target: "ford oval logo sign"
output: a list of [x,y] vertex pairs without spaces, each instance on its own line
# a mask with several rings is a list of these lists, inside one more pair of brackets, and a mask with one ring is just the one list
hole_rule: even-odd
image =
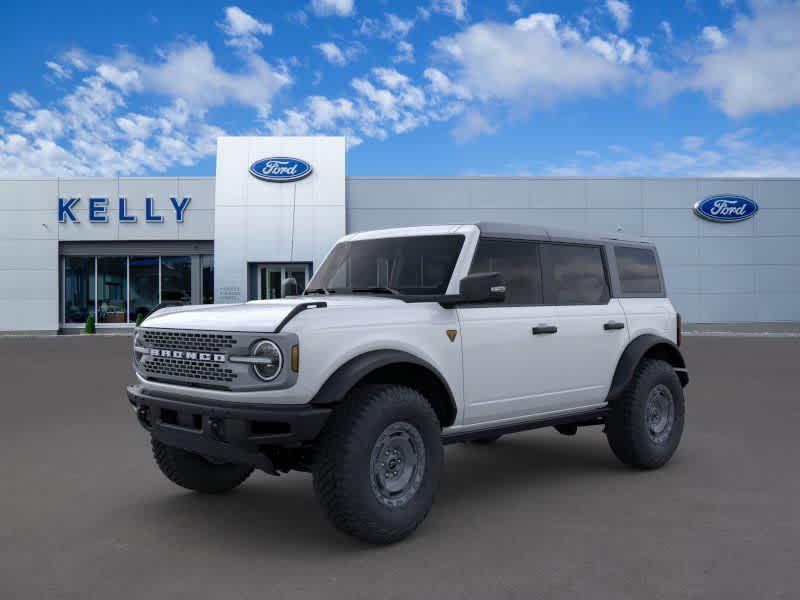
[[744,196],[726,195],[714,195],[698,202],[694,205],[694,212],[699,216],[708,220],[718,222],[737,222],[745,220],[752,217],[758,210],[758,204],[753,200]]
[[309,176],[312,172],[312,168],[310,164],[300,159],[288,157],[269,157],[254,162],[250,167],[249,171],[255,177],[266,181],[275,182],[291,182],[300,180]]

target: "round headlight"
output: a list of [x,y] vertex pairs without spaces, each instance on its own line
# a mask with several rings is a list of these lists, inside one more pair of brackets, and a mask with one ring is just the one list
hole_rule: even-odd
[[262,340],[256,344],[253,348],[252,354],[254,358],[259,359],[258,363],[253,364],[253,368],[257,376],[264,381],[270,381],[276,378],[280,372],[282,367],[282,355],[277,345],[271,341],[267,340]]

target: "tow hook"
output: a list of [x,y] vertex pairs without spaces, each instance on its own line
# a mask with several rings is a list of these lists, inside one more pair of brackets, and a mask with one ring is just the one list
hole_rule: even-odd
[[209,428],[212,437],[220,441],[224,441],[224,429],[222,421],[219,419],[214,417],[210,417],[208,422],[209,424]]
[[150,414],[149,407],[145,406],[139,406],[136,410],[136,415],[141,424],[146,427],[151,427]]

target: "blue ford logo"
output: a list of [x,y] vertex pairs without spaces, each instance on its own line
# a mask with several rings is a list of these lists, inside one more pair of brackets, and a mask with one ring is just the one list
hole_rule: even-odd
[[311,174],[312,168],[310,164],[300,159],[288,157],[270,157],[256,161],[251,165],[249,170],[251,174],[257,178],[267,181],[274,182],[291,182],[303,179]]
[[745,220],[751,217],[758,211],[758,204],[753,200],[743,196],[727,195],[714,195],[698,202],[694,205],[694,212],[699,216],[708,220],[719,222],[736,222]]

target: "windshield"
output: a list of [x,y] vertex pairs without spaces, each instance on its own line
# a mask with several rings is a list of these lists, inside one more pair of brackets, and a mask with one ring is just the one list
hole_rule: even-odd
[[454,267],[464,242],[464,235],[441,235],[431,236],[381,238],[338,243],[308,285],[307,293],[376,293],[418,295],[441,295],[445,293]]

